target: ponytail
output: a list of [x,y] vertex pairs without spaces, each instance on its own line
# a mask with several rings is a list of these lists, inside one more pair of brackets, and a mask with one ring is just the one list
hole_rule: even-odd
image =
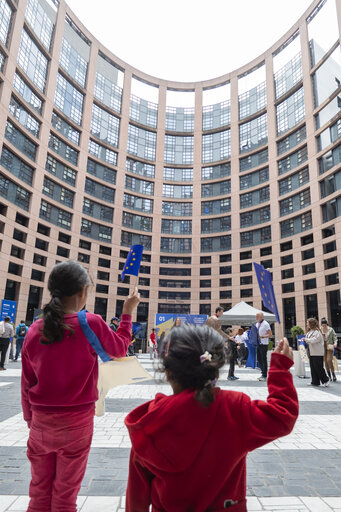
[[48,280],[48,288],[52,297],[49,303],[44,306],[43,311],[43,323],[42,336],[40,340],[41,344],[51,344],[55,342],[59,342],[63,339],[65,330],[69,330],[70,334],[74,331],[68,325],[64,323],[64,311],[63,298],[72,296],[82,291],[82,289],[90,284],[90,279],[88,273],[79,263],[72,261],[67,261],[55,265],[52,270]]

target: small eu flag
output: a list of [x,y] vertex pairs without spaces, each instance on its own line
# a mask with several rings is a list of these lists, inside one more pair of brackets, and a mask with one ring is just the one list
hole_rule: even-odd
[[126,274],[138,276],[139,271],[142,258],[143,251],[144,245],[133,245],[130,250],[121,275],[121,281],[123,281]]
[[278,311],[272,282],[271,273],[267,270],[261,265],[254,262],[254,266],[262,298],[264,304],[276,317],[278,323],[280,323],[280,319]]

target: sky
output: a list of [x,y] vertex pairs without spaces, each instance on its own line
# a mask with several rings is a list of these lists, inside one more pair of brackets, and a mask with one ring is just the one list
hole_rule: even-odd
[[271,46],[291,27],[310,5],[312,0],[173,0],[84,0],[67,0],[68,4],[77,16],[95,37],[116,55],[136,68],[156,77],[184,82],[205,80],[223,75],[247,63]]

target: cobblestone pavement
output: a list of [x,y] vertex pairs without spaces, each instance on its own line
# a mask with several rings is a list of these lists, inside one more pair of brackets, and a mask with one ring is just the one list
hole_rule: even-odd
[[[308,388],[310,380],[294,377],[300,402],[300,416],[292,433],[248,455],[248,511],[299,511],[322,512],[341,511],[341,374],[337,373],[339,380],[326,388]],[[83,512],[115,512],[124,510],[124,499],[128,469],[130,441],[123,423],[125,415],[133,408],[154,397],[156,392],[171,393],[171,388],[160,380],[160,376],[154,373],[153,364],[146,355],[139,358],[141,363],[151,374],[151,380],[144,383],[118,387],[110,391],[106,400],[106,415],[95,419],[95,431],[86,474],[82,484],[78,504],[79,509]],[[0,374],[0,511],[23,512],[27,507],[30,470],[26,455],[27,428],[22,416],[20,402],[20,363],[9,362],[7,371]],[[235,389],[248,394],[253,399],[265,399],[267,395],[266,383],[257,381],[259,370],[237,369],[236,374],[240,379],[234,382],[227,381],[227,368],[223,368],[218,385],[224,389]]]

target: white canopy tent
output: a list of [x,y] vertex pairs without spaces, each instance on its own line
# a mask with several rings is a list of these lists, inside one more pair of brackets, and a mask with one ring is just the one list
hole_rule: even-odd
[[239,325],[248,326],[256,322],[256,313],[262,312],[265,320],[271,323],[276,322],[276,317],[274,314],[259,310],[249,305],[243,301],[232,307],[229,311],[224,312],[220,319],[222,325]]

